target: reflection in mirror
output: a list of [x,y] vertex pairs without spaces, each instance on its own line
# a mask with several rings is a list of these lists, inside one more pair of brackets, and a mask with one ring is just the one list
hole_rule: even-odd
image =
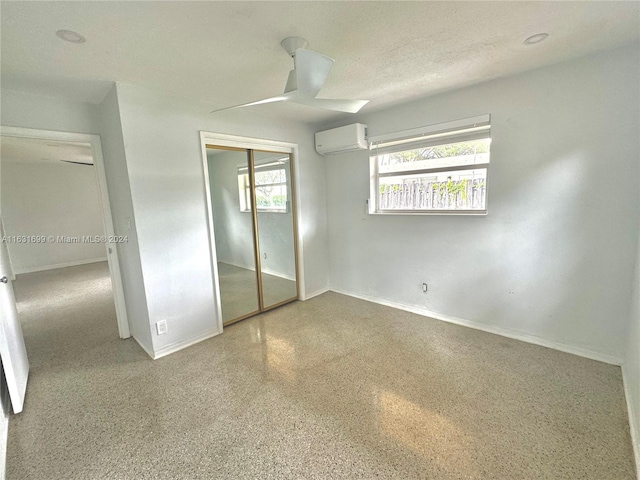
[[297,297],[294,216],[292,205],[291,162],[290,155],[286,154],[260,151],[253,151],[255,186],[254,190],[257,209],[257,219],[261,276],[262,281],[263,307],[267,308]]
[[242,204],[242,188],[239,196],[240,177],[239,172],[243,169],[247,173],[249,160],[248,151],[207,148],[207,156],[216,252],[219,277],[223,323],[228,323],[259,311],[258,286],[255,263],[253,220],[246,207],[251,203]]

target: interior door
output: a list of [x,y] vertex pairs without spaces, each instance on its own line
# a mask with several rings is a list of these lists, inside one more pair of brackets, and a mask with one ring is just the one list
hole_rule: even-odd
[[0,219],[0,257],[0,354],[13,410],[14,413],[20,413],[23,408],[29,370],[29,364],[21,327],[18,317],[12,283],[12,274],[10,266],[7,245],[3,238],[5,234],[1,218]]

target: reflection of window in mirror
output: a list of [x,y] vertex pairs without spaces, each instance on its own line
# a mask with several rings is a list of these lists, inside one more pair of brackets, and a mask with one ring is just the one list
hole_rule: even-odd
[[[255,166],[255,174],[254,172],[256,186],[255,191],[257,210],[261,212],[286,213],[289,211],[288,206],[287,166],[288,158],[286,157]],[[250,182],[247,166],[240,166],[238,169],[238,185],[240,204],[240,211],[245,212],[251,212]]]

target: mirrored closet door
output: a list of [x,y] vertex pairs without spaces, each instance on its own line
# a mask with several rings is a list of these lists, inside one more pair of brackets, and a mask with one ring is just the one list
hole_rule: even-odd
[[263,306],[265,308],[276,306],[297,297],[296,266],[296,246],[291,179],[290,155],[277,154],[261,151],[253,151],[255,204],[256,203],[258,240]]
[[223,323],[227,325],[298,299],[296,222],[291,154],[286,152],[277,152],[207,145],[207,162],[211,205],[210,212],[214,233]]

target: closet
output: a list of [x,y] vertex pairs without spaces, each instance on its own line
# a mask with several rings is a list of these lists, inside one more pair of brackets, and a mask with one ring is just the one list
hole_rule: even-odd
[[297,241],[292,156],[291,152],[284,152],[206,145],[208,179],[211,204],[209,210],[213,227],[223,322],[225,326],[297,299],[299,295]]

